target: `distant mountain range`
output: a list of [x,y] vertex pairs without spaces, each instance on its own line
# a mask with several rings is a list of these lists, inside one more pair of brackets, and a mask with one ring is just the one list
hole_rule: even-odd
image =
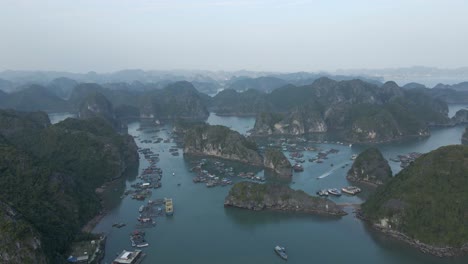
[[168,84],[180,81],[188,81],[192,83],[197,90],[209,94],[215,94],[220,90],[228,88],[242,91],[252,89],[268,92],[288,84],[299,85],[306,85],[321,77],[327,77],[337,80],[348,80],[358,78],[368,82],[381,83],[384,79],[377,77],[370,78],[365,76],[351,75],[347,76],[341,75],[335,75],[327,73],[310,73],[306,72],[288,73],[261,72],[245,71],[226,72],[222,71],[186,71],[182,70],[164,71],[123,70],[111,73],[103,73],[99,74],[94,72],[82,73],[76,73],[49,71],[6,71],[0,72],[0,90],[7,92],[17,91],[23,89],[25,85],[36,84],[54,88],[60,91],[59,96],[65,98],[69,95],[69,86],[78,83],[97,83],[109,89],[130,90],[151,90],[165,88]]

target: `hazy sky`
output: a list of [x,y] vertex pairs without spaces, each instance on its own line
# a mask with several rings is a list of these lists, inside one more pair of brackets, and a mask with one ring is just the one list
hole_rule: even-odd
[[260,70],[264,71],[309,71],[360,68],[376,68],[420,65],[447,68],[468,66],[468,0],[339,0],[316,1],[294,0],[185,0],[0,0],[0,69],[61,70],[80,72],[94,71],[105,72],[131,68],[152,69]]

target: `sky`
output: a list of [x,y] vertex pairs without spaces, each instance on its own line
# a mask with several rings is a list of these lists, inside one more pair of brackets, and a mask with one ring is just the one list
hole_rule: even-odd
[[468,67],[468,0],[342,0],[312,1],[298,0],[83,0],[0,0],[0,70],[50,70],[80,72],[110,72],[124,69],[169,70],[175,69],[280,71],[284,72],[371,68],[392,68],[418,65],[443,68]]

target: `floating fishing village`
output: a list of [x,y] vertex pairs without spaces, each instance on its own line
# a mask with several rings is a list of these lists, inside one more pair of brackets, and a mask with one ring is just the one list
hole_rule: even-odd
[[[128,239],[127,246],[120,248],[121,252],[115,252],[115,258],[113,263],[141,263],[146,256],[145,250],[151,250],[153,240],[148,235],[149,229],[165,228],[160,225],[162,218],[177,217],[177,200],[167,197],[158,195],[158,189],[164,188],[162,182],[163,177],[170,177],[176,180],[176,185],[183,189],[182,182],[171,168],[163,168],[160,164],[161,154],[164,153],[164,157],[183,158],[187,168],[188,175],[192,175],[191,182],[198,185],[202,185],[209,189],[229,186],[241,181],[264,183],[269,181],[263,169],[239,164],[235,162],[215,157],[205,157],[180,155],[181,149],[177,140],[177,135],[163,129],[142,129],[138,131],[149,131],[153,133],[164,132],[168,136],[151,136],[151,139],[140,139],[140,136],[133,136],[139,143],[138,151],[141,160],[145,160],[147,165],[141,169],[135,181],[131,182],[120,198],[126,198],[141,202],[135,210],[134,222],[115,222],[111,225],[116,231],[124,227],[129,227],[133,230],[128,233]],[[339,170],[347,170],[357,157],[356,153],[347,154],[353,145],[347,143],[337,142],[328,142],[308,140],[301,137],[270,137],[265,140],[263,139],[258,140],[258,150],[263,155],[266,149],[271,148],[280,149],[291,163],[291,169],[297,176],[301,175],[308,176],[318,182],[322,182],[327,177]],[[321,184],[319,189],[312,191],[316,196],[325,199],[344,199],[342,204],[350,204],[346,197],[351,197],[361,194],[362,188],[355,185],[328,186]],[[399,164],[403,168],[407,166],[422,154],[417,152],[397,155],[389,160]],[[305,170],[311,166],[319,166],[324,168],[325,172],[318,175],[306,175]],[[275,253],[284,260],[288,259],[285,247],[280,245],[273,247]],[[340,162],[335,162],[335,155],[347,156]],[[166,145],[160,148],[151,147],[162,143]]]
[[[162,175],[169,175],[176,176],[174,172],[164,173],[163,168],[159,167],[160,153],[155,153],[150,147],[138,147],[138,154],[148,162],[148,166],[142,169],[137,177],[137,181],[131,184],[129,189],[125,190],[121,198],[129,197],[135,200],[145,202],[139,206],[135,219],[134,229],[129,235],[129,246],[136,248],[132,252],[125,249],[115,258],[114,263],[141,263],[146,254],[141,249],[151,246],[151,241],[147,241],[146,228],[156,228],[159,217],[168,217],[174,215],[174,206],[172,198],[155,198],[153,192],[162,187]],[[191,165],[190,171],[194,176],[191,181],[196,184],[203,184],[208,188],[232,185],[236,180],[245,180],[262,183],[266,181],[265,176],[261,175],[259,170],[254,168],[248,172],[249,168],[227,165],[225,161],[215,158],[207,157],[188,161]],[[322,150],[315,145],[321,142],[308,141],[300,137],[294,138],[269,138],[270,143],[259,147],[261,153],[268,147],[278,148],[282,151],[289,154],[289,158],[293,163],[292,168],[294,172],[299,173],[304,171],[302,164],[306,162],[303,151],[316,152],[315,156],[306,160],[311,163],[321,164],[331,155],[339,153],[339,149]],[[361,189],[355,186],[347,186],[340,189],[334,188],[322,189],[315,192],[319,197],[340,196],[344,193],[350,195],[355,195],[361,192]],[[153,136],[152,140],[146,139],[140,140],[138,136],[133,137],[142,144],[148,144],[170,143],[172,139]],[[178,157],[180,149],[176,144],[167,149],[171,156]],[[285,247],[276,246],[274,251],[282,258],[286,260]],[[119,229],[125,226],[129,223],[113,223],[112,227]],[[154,129],[146,131],[159,132],[163,129]],[[176,135],[171,133],[170,135],[175,142]],[[354,160],[357,155],[352,155],[349,160]],[[334,142],[338,145],[345,145],[340,142]],[[347,163],[340,168],[348,167]],[[402,162],[406,159],[401,156]],[[321,179],[320,175],[317,179]]]

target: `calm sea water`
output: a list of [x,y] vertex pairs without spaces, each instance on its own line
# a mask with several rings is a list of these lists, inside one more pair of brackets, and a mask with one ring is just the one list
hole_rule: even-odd
[[51,113],[49,114],[49,118],[52,124],[55,124],[66,119],[67,118],[75,118],[76,116],[76,114],[66,112],[64,113]]
[[[193,174],[189,172],[191,164],[184,160],[183,156],[175,157],[170,155],[168,150],[174,143],[144,144],[138,141],[158,136],[168,139],[170,129],[159,131],[140,129],[140,122],[129,123],[129,133],[139,137],[137,144],[142,147],[150,147],[156,153],[160,154],[159,166],[163,168],[162,188],[153,191],[153,199],[167,197],[172,197],[174,202],[174,216],[157,218],[157,227],[145,230],[150,246],[144,249],[147,255],[143,263],[245,263],[285,263],[273,252],[273,247],[278,244],[286,246],[289,257],[288,263],[431,263],[467,263],[468,259],[441,259],[426,255],[406,245],[388,238],[370,229],[353,215],[352,209],[348,209],[350,214],[341,218],[330,218],[299,214],[290,214],[275,212],[255,212],[247,210],[223,207],[223,201],[230,187],[207,188],[202,184],[194,184],[192,180]],[[304,172],[293,174],[292,188],[301,189],[311,194],[322,188],[339,187],[348,185],[345,176],[351,162],[350,157],[366,148],[365,144],[349,146],[326,144],[318,144],[317,147],[326,150],[331,148],[340,149],[339,153],[329,155],[329,159],[320,164],[306,162]],[[94,232],[105,232],[108,236],[106,250],[105,263],[111,263],[117,253],[125,249],[132,249],[129,239],[129,235],[135,227],[138,209],[144,202],[132,200],[128,197],[120,199],[121,192],[116,189],[114,197],[117,204],[95,228]],[[426,152],[445,145],[459,144],[464,127],[433,129],[431,137],[423,139],[414,139],[401,142],[378,145],[386,158],[413,151]],[[243,133],[254,125],[254,118],[222,117],[211,115],[208,122],[228,126]],[[362,203],[361,197],[343,196],[339,198],[330,198],[340,203]],[[111,228],[113,222],[124,222],[128,225],[120,229]],[[140,162],[140,171],[149,165],[143,157]],[[391,162],[393,172],[400,171],[399,164]],[[305,159],[315,156],[316,152],[305,152]],[[127,189],[136,180],[130,180],[126,182]],[[320,179],[316,177],[326,175]]]

